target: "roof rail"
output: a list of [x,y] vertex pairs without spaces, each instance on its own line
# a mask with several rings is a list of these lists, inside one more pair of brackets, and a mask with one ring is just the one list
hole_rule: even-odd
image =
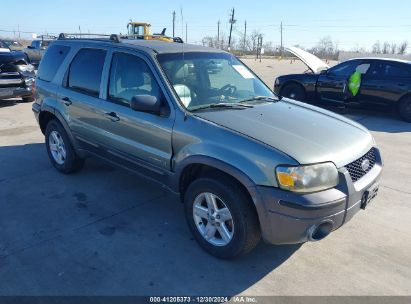
[[118,43],[120,42],[120,38],[119,35],[115,34],[109,34],[111,35],[105,34],[101,34],[81,33],[60,33],[58,37],[59,40],[70,39],[74,39],[93,40],[110,41]]

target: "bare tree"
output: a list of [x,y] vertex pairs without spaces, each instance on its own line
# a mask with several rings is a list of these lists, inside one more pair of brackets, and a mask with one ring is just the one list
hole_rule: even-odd
[[338,55],[338,44],[333,42],[330,36],[326,36],[321,39],[320,40],[317,44],[318,45],[314,46],[311,50],[308,50],[313,53],[319,57],[326,59],[334,59],[339,56]]
[[254,51],[256,50],[257,46],[257,42],[258,38],[261,34],[261,32],[256,30],[253,30],[252,34],[250,36],[251,46],[252,44],[251,50]]
[[403,55],[405,54],[408,47],[408,41],[403,41],[398,47],[398,54]]
[[396,54],[397,48],[397,44],[393,42],[391,42],[391,48],[390,46],[391,50],[391,54]]
[[372,47],[372,53],[375,54],[381,54],[381,46],[380,41],[378,41],[374,43]]
[[388,42],[384,42],[382,48],[382,54],[389,54],[390,52],[390,44]]

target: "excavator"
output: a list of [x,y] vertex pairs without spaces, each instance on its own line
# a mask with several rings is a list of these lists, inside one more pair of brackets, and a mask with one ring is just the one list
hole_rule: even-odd
[[150,28],[151,24],[144,22],[134,22],[130,20],[130,21],[127,25],[127,36],[122,38],[127,38],[125,37],[131,38],[149,40],[154,40],[166,42],[174,42],[183,43],[183,40],[179,37],[170,37],[165,35],[166,29],[165,27],[160,34],[151,34]]

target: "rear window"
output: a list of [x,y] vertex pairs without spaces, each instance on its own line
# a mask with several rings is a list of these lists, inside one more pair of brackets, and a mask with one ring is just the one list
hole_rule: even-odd
[[45,81],[52,81],[59,68],[63,61],[66,57],[70,50],[70,47],[66,46],[58,45],[51,45],[48,49],[41,61],[38,72],[38,78]]
[[71,63],[68,77],[68,81],[67,86],[72,89],[92,96],[98,97],[99,95],[102,72],[106,54],[106,51],[98,49],[81,49],[77,54]]

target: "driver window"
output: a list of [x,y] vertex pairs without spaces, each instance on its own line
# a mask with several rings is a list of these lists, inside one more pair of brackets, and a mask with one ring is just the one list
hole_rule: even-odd
[[120,53],[115,53],[113,56],[111,65],[110,74],[108,95],[108,99],[113,102],[128,106],[133,96],[138,95],[149,95],[157,97],[159,100],[161,97],[161,91],[151,71],[145,62],[138,57],[130,54]]
[[347,61],[349,62],[342,63],[334,67],[329,70],[329,74],[335,76],[345,76],[349,77],[354,72],[356,67],[357,67],[358,63],[357,61]]

